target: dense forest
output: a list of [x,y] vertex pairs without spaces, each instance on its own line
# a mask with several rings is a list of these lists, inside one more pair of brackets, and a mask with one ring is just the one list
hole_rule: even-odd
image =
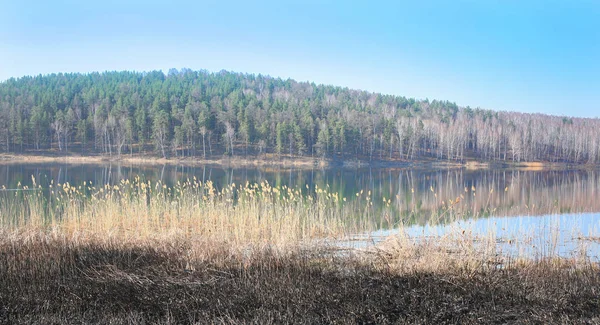
[[600,120],[485,110],[462,107],[448,101],[420,100],[258,75],[171,69],[167,75],[160,71],[144,72],[119,72],[58,74],[12,79],[0,83],[0,152],[30,152],[47,151],[114,156],[152,152],[164,157],[250,156],[259,156],[265,154],[320,157],[341,159],[402,160],[429,158],[463,161],[468,159],[514,161],[553,161],[587,163],[597,163],[599,159],[600,139]]

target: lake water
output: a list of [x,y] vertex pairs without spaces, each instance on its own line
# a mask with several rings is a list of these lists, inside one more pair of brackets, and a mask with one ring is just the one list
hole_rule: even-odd
[[[52,179],[56,183],[81,184],[85,181],[97,184],[116,184],[122,179],[130,179],[136,176],[153,181],[160,180],[167,185],[195,177],[201,181],[211,180],[219,188],[233,183],[240,184],[267,181],[272,185],[304,188],[327,187],[338,195],[352,201],[360,191],[371,192],[375,207],[384,205],[384,198],[392,206],[393,215],[381,227],[366,235],[369,239],[356,241],[354,245],[365,245],[394,233],[396,224],[403,223],[408,234],[412,236],[440,235],[455,227],[465,227],[475,233],[485,234],[493,230],[500,242],[507,242],[512,238],[526,242],[528,237],[551,241],[552,253],[563,256],[583,253],[597,260],[600,255],[600,248],[597,240],[600,235],[600,172],[592,170],[494,170],[440,169],[436,170],[420,169],[321,169],[303,170],[270,168],[266,169],[248,168],[195,167],[170,165],[160,166],[134,166],[115,164],[91,165],[54,164],[12,164],[0,165],[0,184],[9,189],[22,185],[32,186],[32,175],[44,188]],[[538,246],[544,243],[533,243]],[[507,246],[506,250],[514,249]]]

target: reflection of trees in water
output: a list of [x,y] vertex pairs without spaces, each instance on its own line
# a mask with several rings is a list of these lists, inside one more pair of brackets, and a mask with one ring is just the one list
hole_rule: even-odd
[[[429,217],[443,214],[447,216],[452,215],[484,216],[493,215],[497,216],[536,215],[571,212],[600,212],[600,203],[597,199],[597,189],[600,184],[599,174],[595,172],[547,171],[541,172],[510,170],[475,172],[453,170],[451,171],[423,172],[408,171],[399,173],[394,204],[399,214],[408,215],[415,211],[418,222],[424,222]],[[447,207],[453,207],[449,212],[443,212]]]
[[276,186],[300,187],[304,190],[306,185],[313,189],[315,185],[324,188],[329,184],[329,190],[352,201],[360,190],[371,191],[375,208],[382,204],[382,198],[391,199],[394,217],[402,216],[416,222],[423,222],[432,216],[443,214],[447,216],[452,213],[444,212],[444,208],[451,206],[454,214],[485,216],[491,214],[498,216],[525,215],[535,215],[566,212],[600,212],[600,200],[597,200],[600,182],[600,174],[595,171],[537,171],[515,170],[483,170],[475,171],[458,169],[446,170],[363,169],[355,170],[346,169],[326,170],[261,169],[223,168],[204,166],[135,166],[115,164],[87,165],[33,164],[0,165],[0,185],[14,187],[19,182],[23,185],[31,185],[32,174],[40,185],[45,186],[51,181],[63,183],[68,182],[75,185],[91,181],[96,184],[114,184],[122,179],[140,177],[145,180],[158,181],[171,185],[195,176],[203,182],[212,180],[217,188],[232,184],[258,183],[265,180]]

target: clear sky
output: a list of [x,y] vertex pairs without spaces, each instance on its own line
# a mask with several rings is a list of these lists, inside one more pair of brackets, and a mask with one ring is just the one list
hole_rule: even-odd
[[210,71],[229,70],[336,85],[410,97],[451,100],[463,106],[600,118],[600,1],[535,1],[489,0],[356,2],[348,1],[162,1],[54,1],[0,0],[0,79],[57,72],[84,72],[114,70],[131,70],[142,71],[175,68],[206,69]]

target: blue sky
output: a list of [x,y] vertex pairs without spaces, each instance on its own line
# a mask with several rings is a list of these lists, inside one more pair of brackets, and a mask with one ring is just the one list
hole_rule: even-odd
[[205,69],[267,74],[271,76],[336,85],[410,97],[449,100],[464,106],[600,118],[600,1],[532,1],[490,0],[357,2],[345,1],[245,1],[241,2],[213,1],[10,1],[0,0],[0,79],[57,72],[84,72],[114,70],[147,70],[177,68]]

